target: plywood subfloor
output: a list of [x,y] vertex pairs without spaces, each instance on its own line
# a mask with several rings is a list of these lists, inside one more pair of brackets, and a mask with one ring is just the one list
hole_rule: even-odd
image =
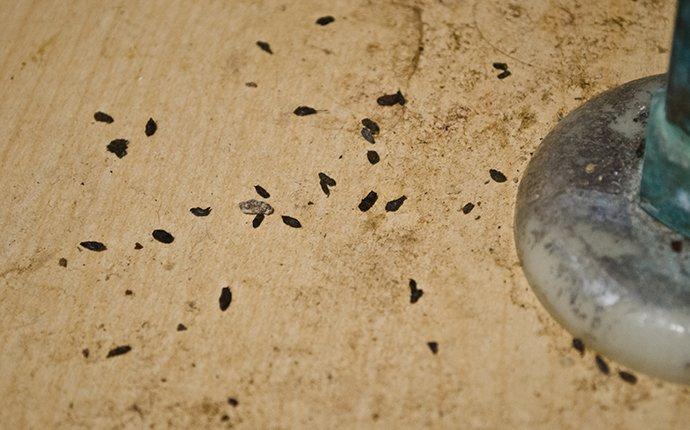
[[[448,428],[594,428],[685,429],[690,418],[690,390],[640,375],[635,386],[618,379],[614,362],[611,377],[598,372],[592,351],[581,357],[571,346],[571,337],[551,319],[530,291],[517,262],[511,231],[516,186],[533,150],[561,117],[600,91],[666,69],[673,11],[673,1],[496,0],[130,1],[5,1],[0,6],[0,355],[0,427],[7,428]],[[269,190],[274,211],[257,230],[236,204],[255,196],[256,183]],[[375,119],[382,129],[373,146],[360,137],[361,118]],[[381,108],[375,98],[401,89],[407,104]],[[121,160],[105,149],[117,137],[131,141]],[[379,200],[366,214],[358,211],[359,200],[374,189]],[[172,245],[153,241],[151,231],[164,228],[176,237]],[[337,181],[328,198],[319,187],[319,171]],[[232,304],[222,313],[218,301],[222,287],[232,290]],[[94,253],[78,246],[88,240],[104,242],[108,250]],[[397,212],[385,212],[385,203],[403,195],[408,198]],[[415,304],[410,304],[409,278],[425,292]],[[319,109],[316,115],[297,117],[291,112],[301,104]],[[158,122],[157,134],[146,138],[143,127],[150,116]],[[493,62],[506,62],[512,75],[499,80]],[[93,113],[100,110],[115,117],[112,124],[94,122]],[[199,219],[188,211],[196,206],[213,208],[210,215]],[[125,355],[105,358],[112,347],[130,345]],[[283,224],[281,214],[299,219],[301,230]],[[492,182],[488,169],[501,170],[509,180]],[[375,148],[382,161],[369,164],[365,152]],[[324,14],[336,17],[327,27],[314,24]],[[258,40],[269,42],[273,55],[258,49]],[[469,215],[460,210],[469,202],[476,205]],[[426,343],[438,342],[437,355]]]

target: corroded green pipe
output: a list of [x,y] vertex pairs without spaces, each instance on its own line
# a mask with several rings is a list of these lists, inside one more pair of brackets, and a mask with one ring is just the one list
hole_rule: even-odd
[[646,131],[646,145],[640,194],[642,207],[649,213],[680,234],[690,237],[690,0],[679,0],[677,11],[667,89],[654,94],[651,102],[649,119]]

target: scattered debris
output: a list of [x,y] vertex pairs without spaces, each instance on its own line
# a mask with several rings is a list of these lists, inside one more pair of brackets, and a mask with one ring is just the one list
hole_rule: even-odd
[[241,211],[245,214],[252,215],[259,215],[257,214],[269,215],[273,213],[273,208],[267,202],[260,201],[252,199],[245,201],[238,204]]

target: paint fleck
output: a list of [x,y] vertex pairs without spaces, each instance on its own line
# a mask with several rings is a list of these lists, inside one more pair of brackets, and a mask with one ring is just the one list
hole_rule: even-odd
[[375,135],[379,133],[380,131],[379,125],[374,121],[368,118],[365,118],[361,120],[362,125],[371,131],[372,134]]
[[316,24],[323,26],[327,25],[335,21],[335,19],[334,17],[329,15],[330,16],[325,16],[321,17],[316,20]]
[[505,182],[507,179],[505,175],[501,172],[498,170],[494,169],[490,169],[489,171],[491,179],[493,179],[495,182],[500,183]]
[[227,401],[230,406],[236,407],[239,405],[239,401],[235,398],[231,397],[228,397]]
[[157,130],[157,123],[151,118],[150,117],[146,124],[145,129],[145,133],[147,137],[149,137],[153,135]]
[[229,287],[223,287],[221,291],[221,293],[219,297],[219,306],[221,310],[222,311],[223,311],[227,310],[230,305],[232,301],[232,293]]
[[131,346],[127,345],[121,345],[123,346],[118,346],[110,350],[105,358],[109,358],[119,356],[127,353],[131,351]]
[[475,206],[472,202],[465,204],[462,208],[463,215],[464,214],[468,214],[473,210]]
[[98,122],[108,123],[109,124],[114,122],[114,121],[113,117],[108,114],[101,111],[99,111],[94,113],[94,119]]
[[262,41],[257,41],[256,44],[264,51],[270,54],[274,54],[273,53],[269,44],[269,43]]
[[269,198],[270,196],[270,195],[263,187],[259,185],[255,185],[254,187],[258,195],[262,197],[263,198]]
[[67,267],[67,259],[65,258],[60,258],[58,262],[58,264],[62,267]]
[[674,252],[679,253],[681,253],[683,250],[683,241],[681,240],[673,240],[671,243],[671,248]]
[[80,242],[80,245],[86,249],[97,252],[105,251],[107,249],[106,245],[100,242],[94,241],[83,241],[85,242]]
[[379,154],[376,151],[370,150],[371,151],[367,151],[367,158],[369,162],[373,165],[377,164],[380,160]]
[[152,233],[153,238],[160,242],[165,244],[169,244],[173,242],[174,240],[174,236],[168,232],[164,230],[160,229],[155,229]]
[[238,204],[241,211],[245,214],[251,215],[255,215],[259,214],[268,215],[272,214],[274,210],[268,203],[260,201],[252,199],[245,201]]
[[315,114],[318,112],[313,108],[308,106],[299,106],[292,112],[296,115],[299,116],[305,116]]
[[584,343],[581,339],[577,338],[573,338],[572,342],[572,346],[575,350],[579,352],[581,356],[583,356],[585,351],[585,347]]
[[626,371],[619,371],[618,373],[620,378],[624,381],[630,384],[636,384],[637,380],[637,377],[633,374]]
[[330,194],[330,187],[336,186],[336,181],[332,178],[326,174],[322,172],[319,172],[318,177],[319,175],[319,182],[322,190],[328,197]]
[[377,98],[377,103],[382,106],[392,106],[396,104],[403,105],[407,102],[404,97],[400,91],[398,91],[394,94],[386,94]]
[[376,202],[378,198],[378,194],[374,191],[370,191],[361,201],[358,206],[359,210],[363,212],[365,212],[372,208]]
[[283,215],[282,218],[283,222],[287,225],[294,228],[301,228],[302,226],[299,220],[289,216]]
[[139,250],[143,248],[143,245],[137,242],[136,241],[134,248],[135,250]]
[[264,220],[265,216],[264,214],[257,214],[254,218],[252,222],[253,229],[254,228],[258,228]]
[[375,140],[370,129],[369,131],[369,129],[365,127],[361,129],[361,134],[363,138],[367,141],[372,144],[375,144]]
[[113,139],[107,146],[107,150],[115,155],[119,158],[123,158],[127,153],[127,149],[129,141],[125,139]]
[[190,212],[194,215],[198,217],[204,217],[209,215],[211,211],[211,207],[204,208],[198,207],[194,207],[190,209]]
[[187,328],[184,324],[180,323],[177,326],[177,330],[178,332],[182,331],[186,331],[187,329]]
[[438,353],[438,343],[434,341],[429,341],[431,342],[427,342],[427,344],[432,353],[435,355]]
[[409,281],[410,295],[410,304],[414,304],[423,296],[424,292],[423,290],[417,287],[417,283],[414,279],[410,279]]
[[595,357],[595,361],[598,368],[603,374],[608,375],[609,375],[610,371],[609,367],[605,360],[599,355],[597,354]]

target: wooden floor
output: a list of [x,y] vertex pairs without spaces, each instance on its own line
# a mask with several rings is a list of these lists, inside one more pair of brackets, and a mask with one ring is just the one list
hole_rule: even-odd
[[[0,9],[0,428],[290,428],[683,429],[690,421],[690,390],[638,374],[635,385],[622,380],[613,361],[607,376],[597,368],[592,350],[582,355],[571,346],[572,338],[548,316],[528,287],[517,261],[512,233],[515,190],[532,152],[561,117],[602,90],[666,69],[674,8],[672,0],[496,0],[106,1],[3,1]],[[274,210],[257,229],[237,205],[248,199],[266,200]],[[381,127],[373,145],[361,136],[361,119],[370,117]],[[400,90],[406,103],[381,107],[376,98]],[[372,190],[379,198],[366,213],[357,207]],[[165,230],[175,238],[171,244],[153,239],[153,230]],[[300,117],[292,112],[299,106],[313,107],[317,113]],[[100,253],[79,245],[90,240],[108,248]],[[386,211],[387,202],[406,196],[398,211]],[[114,123],[94,121],[97,110],[111,115]],[[324,193],[319,172],[336,181]],[[144,133],[149,117],[158,125],[154,135]],[[199,218],[189,210],[210,207],[210,215]],[[315,20],[330,14],[336,20],[321,26]],[[261,199],[253,186],[261,185],[271,196]],[[491,66],[505,62],[510,75]]]

